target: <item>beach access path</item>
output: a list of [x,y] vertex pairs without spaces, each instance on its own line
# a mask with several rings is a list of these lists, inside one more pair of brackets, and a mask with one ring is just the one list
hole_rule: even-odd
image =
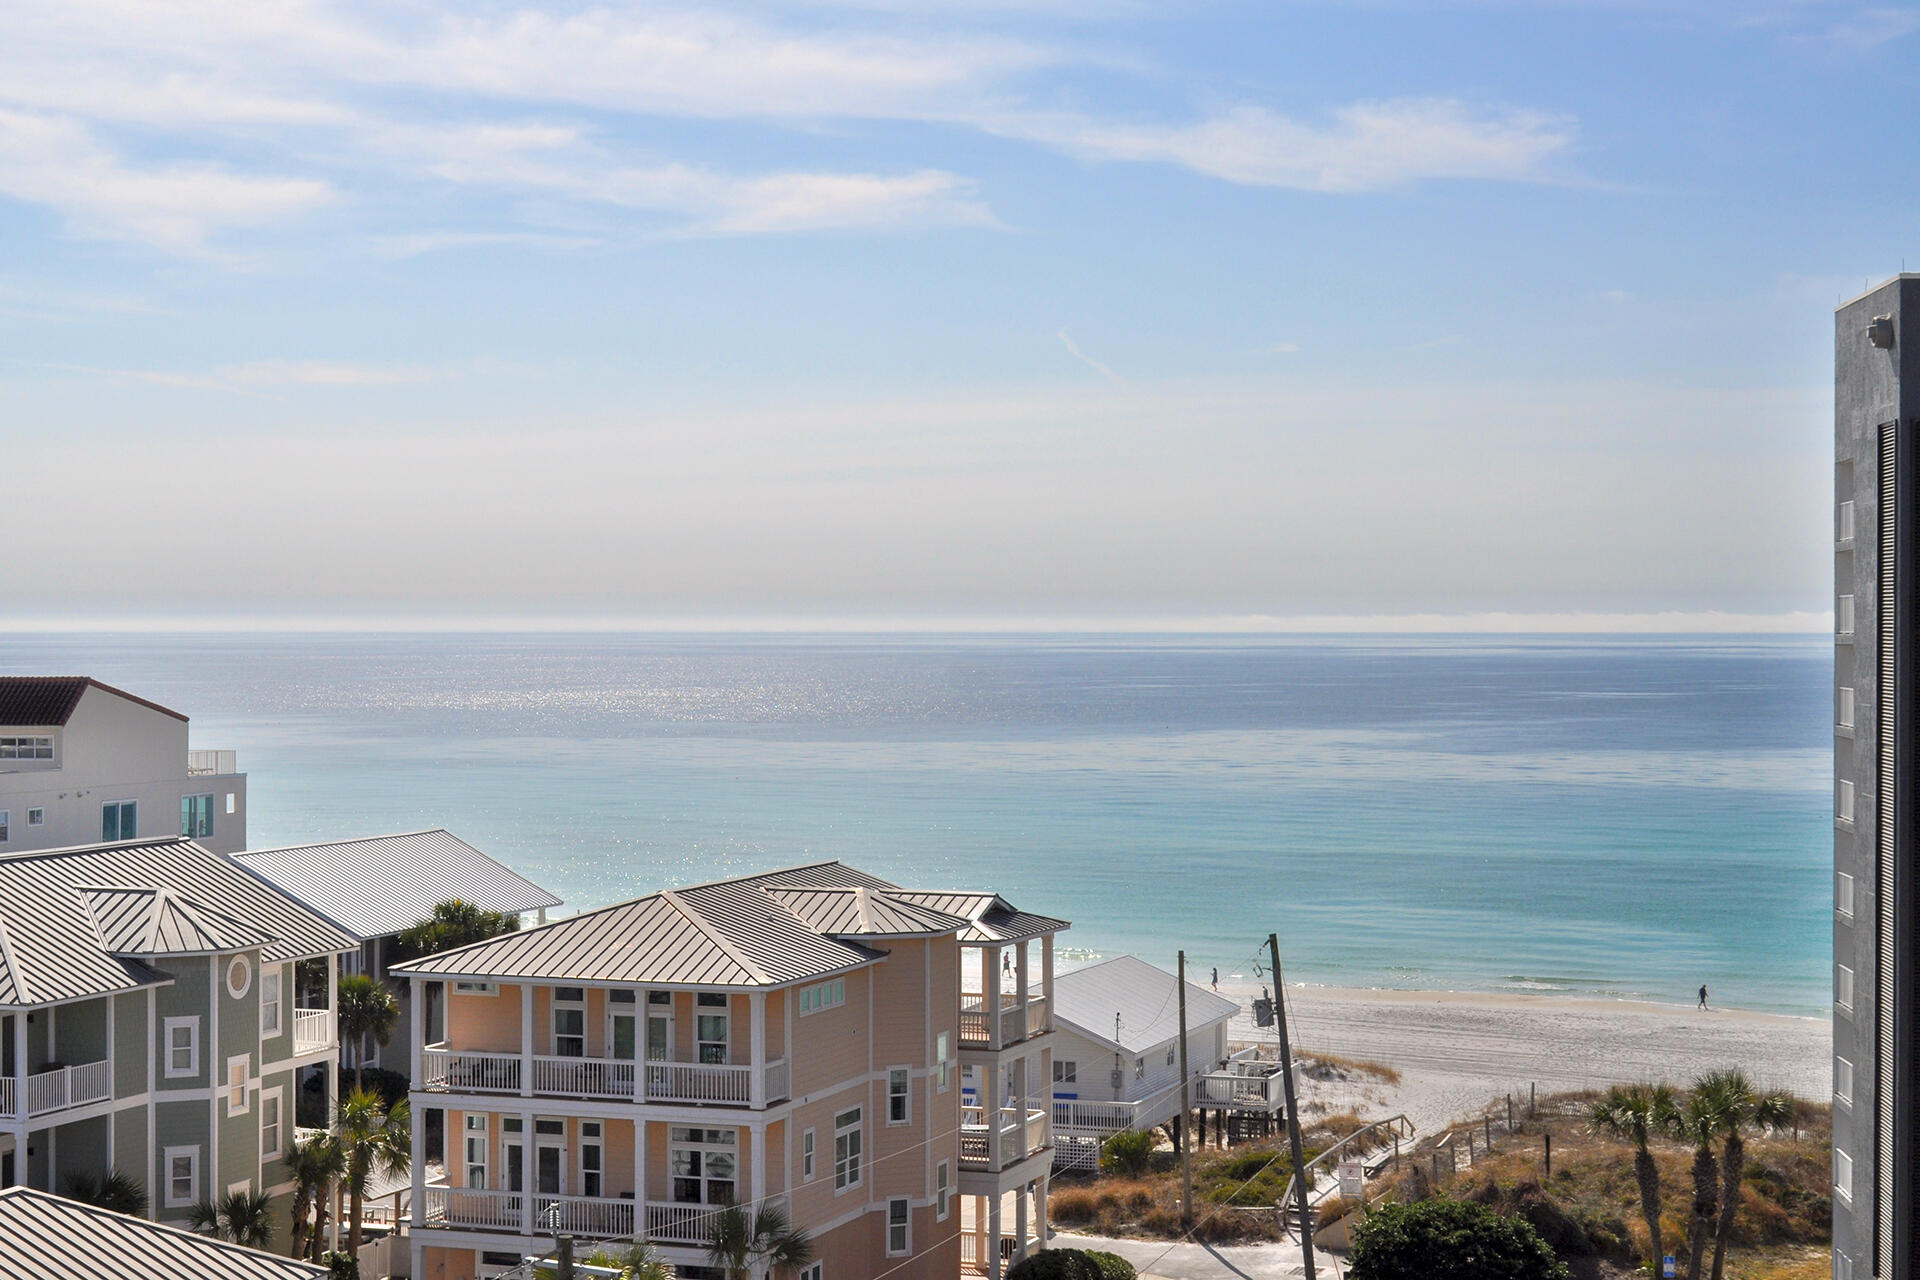
[[[1822,1102],[1831,1095],[1831,1025],[1827,1019],[1625,1001],[1482,993],[1382,991],[1288,986],[1295,1053],[1321,1052],[1387,1064],[1402,1073],[1398,1087],[1362,1081],[1303,1081],[1303,1113],[1354,1109],[1375,1117],[1404,1112],[1424,1134],[1479,1113],[1508,1092],[1523,1101],[1531,1084],[1542,1094],[1644,1080],[1684,1084],[1707,1070],[1737,1066],[1758,1084]],[[1221,991],[1238,999],[1247,1012],[1230,1025],[1230,1041],[1275,1044],[1275,1030],[1255,1027],[1250,1011],[1259,984],[1222,981]]]
[[[1131,1239],[1115,1239],[1056,1232],[1049,1242],[1049,1247],[1107,1251],[1117,1254],[1136,1266],[1141,1280],[1295,1280],[1306,1275],[1300,1246],[1293,1243],[1269,1243],[1249,1245],[1214,1245]],[[1344,1274],[1345,1260],[1316,1249],[1319,1280],[1336,1280]]]

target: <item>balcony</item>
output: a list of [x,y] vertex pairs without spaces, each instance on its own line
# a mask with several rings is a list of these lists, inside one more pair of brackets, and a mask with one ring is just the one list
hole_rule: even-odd
[[237,775],[237,752],[233,750],[188,750],[188,776],[207,775]]
[[1024,1000],[1016,993],[1007,992],[1000,995],[998,1046],[992,1040],[993,1020],[988,1005],[988,996],[978,992],[963,992],[961,1003],[960,1044],[968,1048],[994,1048],[1016,1043],[1051,1030],[1047,997],[1043,994],[1031,994]]
[[328,1049],[336,1044],[336,1026],[335,1011],[331,1009],[294,1009],[292,1028],[293,1051],[296,1056]]
[[[754,1105],[752,1090],[754,1068],[747,1064],[712,1064],[515,1054],[451,1050],[443,1043],[423,1049],[421,1089],[437,1091],[517,1094],[538,1097],[562,1097],[633,1102],[657,1102],[741,1106]],[[762,1103],[781,1101],[788,1097],[790,1072],[785,1059],[768,1064],[764,1070]]]
[[[636,1235],[636,1201],[629,1196],[589,1197],[461,1188],[432,1183],[426,1187],[420,1226],[548,1235],[562,1232],[592,1239],[633,1239]],[[649,1201],[644,1206],[644,1236],[657,1244],[706,1246],[719,1206]],[[769,1202],[784,1205],[785,1196],[776,1196]]]
[[111,1063],[107,1059],[78,1065],[56,1067],[24,1078],[24,1082],[14,1077],[0,1077],[0,1117],[11,1119],[23,1118],[19,1109],[22,1091],[25,1097],[25,1117],[35,1117],[105,1100],[112,1096]]
[[1252,1068],[1207,1073],[1197,1078],[1192,1094],[1193,1105],[1197,1108],[1216,1108],[1247,1111],[1279,1112],[1284,1109],[1283,1081],[1277,1063],[1268,1063],[1265,1071]]
[[[1047,1113],[1043,1110],[1008,1107],[998,1111],[999,1168],[1004,1168],[1047,1148],[1050,1142]],[[994,1170],[993,1132],[984,1109],[977,1106],[962,1106],[960,1161],[962,1169]]]

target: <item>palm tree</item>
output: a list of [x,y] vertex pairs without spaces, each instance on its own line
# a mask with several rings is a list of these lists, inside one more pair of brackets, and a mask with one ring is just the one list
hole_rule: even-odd
[[361,1246],[364,1200],[375,1172],[396,1176],[411,1170],[411,1124],[409,1103],[403,1098],[388,1108],[380,1097],[358,1089],[338,1105],[335,1128],[344,1160],[342,1180],[349,1197],[349,1231],[347,1252],[356,1257]]
[[1702,1280],[1706,1245],[1713,1232],[1719,1204],[1718,1162],[1714,1144],[1725,1128],[1725,1095],[1710,1076],[1699,1079],[1669,1122],[1669,1133],[1694,1147],[1692,1170],[1693,1198],[1688,1237],[1690,1260],[1687,1275],[1690,1280]]
[[147,1211],[147,1197],[140,1182],[128,1174],[113,1170],[98,1178],[85,1174],[70,1175],[66,1180],[66,1197],[118,1213],[144,1217]]
[[296,1136],[283,1159],[294,1186],[292,1205],[292,1257],[301,1258],[317,1253],[324,1207],[333,1185],[345,1172],[345,1156],[337,1139],[331,1133],[322,1132],[303,1137]]
[[356,974],[343,977],[338,981],[336,994],[338,1030],[343,1043],[352,1043],[354,1050],[354,1090],[362,1089],[361,1061],[364,1055],[365,1037],[371,1035],[383,1047],[388,1043],[399,1014],[397,1001],[385,984],[367,975]]
[[1778,1091],[1761,1092],[1738,1069],[1712,1073],[1702,1083],[1719,1098],[1724,1146],[1721,1160],[1722,1188],[1720,1208],[1715,1233],[1711,1280],[1722,1280],[1725,1255],[1739,1207],[1745,1160],[1743,1130],[1751,1128],[1766,1133],[1789,1127],[1795,1111],[1792,1096]]
[[739,1205],[728,1205],[712,1215],[707,1248],[708,1261],[736,1280],[746,1280],[753,1275],[803,1267],[813,1257],[814,1247],[808,1232],[793,1226],[786,1211],[776,1204],[763,1204],[756,1212]]
[[1659,1168],[1649,1149],[1649,1138],[1670,1128],[1677,1109],[1673,1089],[1664,1083],[1626,1086],[1616,1085],[1588,1107],[1587,1118],[1590,1129],[1631,1142],[1635,1149],[1634,1170],[1640,1193],[1641,1207],[1650,1238],[1650,1262],[1654,1274],[1658,1274],[1662,1251]]
[[[640,1240],[624,1247],[602,1246],[578,1261],[583,1265],[610,1270],[617,1274],[617,1280],[673,1280],[672,1268],[657,1255],[650,1241]],[[557,1268],[538,1265],[532,1272],[536,1280],[556,1280]]]
[[406,960],[451,950],[519,930],[519,915],[490,910],[460,899],[450,899],[436,904],[428,917],[401,931],[396,935],[393,955],[396,960]]
[[189,1218],[193,1227],[234,1243],[260,1248],[270,1245],[273,1233],[271,1196],[246,1190],[229,1193],[215,1200],[202,1200],[192,1208]]

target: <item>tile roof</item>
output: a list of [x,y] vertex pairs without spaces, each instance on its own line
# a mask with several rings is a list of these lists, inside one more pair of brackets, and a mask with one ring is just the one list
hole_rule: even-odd
[[[882,954],[857,939],[952,933],[995,941],[1064,929],[1067,922],[1018,912],[995,894],[914,894],[834,861],[665,891],[396,967],[395,974],[727,986],[780,986],[865,964]],[[948,908],[948,901],[966,906],[963,912]]]
[[[181,836],[0,856],[0,1005],[31,1005],[102,995],[165,981],[165,969],[108,949],[134,941],[157,947],[187,947],[197,942],[238,949],[259,945],[268,961],[284,961],[354,948],[359,940],[234,862]],[[181,954],[156,950],[145,955]]]
[[186,715],[86,676],[0,676],[0,726],[28,728],[66,725],[88,687],[96,688],[181,720],[189,720]]
[[126,1280],[130,1277],[195,1277],[201,1280],[315,1280],[328,1274],[324,1268],[89,1205],[32,1188],[17,1186],[0,1191],[0,1274],[11,1280]]
[[231,856],[345,928],[367,939],[396,933],[429,916],[436,905],[454,897],[492,911],[518,913],[559,906],[562,900],[442,828],[241,853]]
[[[1084,1037],[1137,1054],[1178,1037],[1177,977],[1132,955],[1123,955],[1056,975],[1054,983],[1054,1014],[1057,1021]],[[1187,1018],[1189,1031],[1238,1014],[1239,1005],[1189,981],[1187,985]],[[1116,1014],[1121,1019],[1118,1041],[1113,1034]]]

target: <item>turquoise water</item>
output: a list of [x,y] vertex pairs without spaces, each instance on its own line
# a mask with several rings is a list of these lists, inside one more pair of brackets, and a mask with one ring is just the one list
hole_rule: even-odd
[[89,673],[191,713],[195,746],[237,748],[250,779],[250,838],[256,847],[443,824],[584,908],[686,881],[836,856],[911,885],[992,886],[1023,905],[1074,919],[1067,945],[1167,962],[1181,946],[1199,968],[1241,972],[1269,930],[1280,931],[1290,978],[1339,985],[1580,993],[1684,1001],[1704,981],[1722,1004],[1811,1014],[1827,1009],[1830,929],[1830,645],[1804,638],[853,638],[582,635],[89,635],[0,637],[0,671]]

